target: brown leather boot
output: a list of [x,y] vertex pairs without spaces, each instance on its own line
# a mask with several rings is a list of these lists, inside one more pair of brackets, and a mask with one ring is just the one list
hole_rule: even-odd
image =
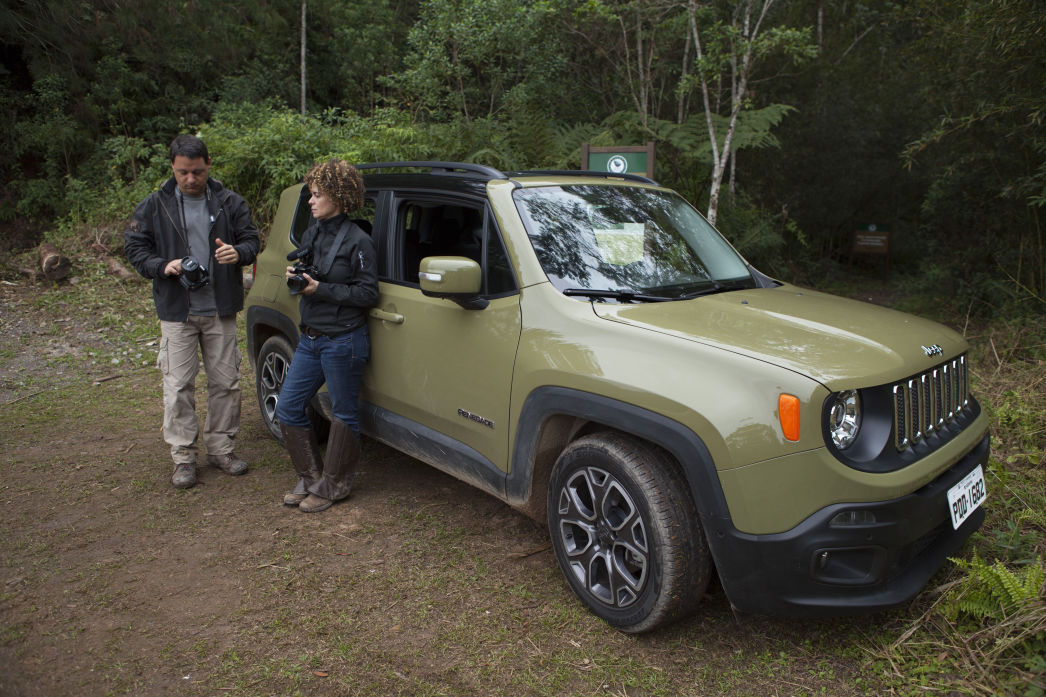
[[350,427],[335,418],[331,424],[322,477],[308,488],[309,496],[299,503],[299,510],[306,512],[317,512],[327,509],[336,501],[347,497],[351,490],[356,474],[361,453],[361,445],[359,439]]
[[320,480],[322,475],[323,463],[316,435],[312,427],[302,427],[288,426],[281,423],[280,427],[283,435],[285,444],[299,478],[299,482],[295,489],[284,496],[284,505],[298,505],[307,498],[307,489]]
[[283,500],[283,504],[291,506],[298,506],[308,495],[306,484],[304,479],[299,477],[298,481],[294,489],[290,492],[285,493]]

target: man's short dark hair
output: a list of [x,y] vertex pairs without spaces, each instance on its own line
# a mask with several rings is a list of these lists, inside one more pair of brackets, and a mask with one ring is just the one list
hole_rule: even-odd
[[170,158],[173,163],[176,156],[182,156],[188,159],[202,158],[205,162],[209,163],[210,161],[207,148],[203,141],[197,137],[192,135],[184,134],[176,137],[172,142],[170,148]]

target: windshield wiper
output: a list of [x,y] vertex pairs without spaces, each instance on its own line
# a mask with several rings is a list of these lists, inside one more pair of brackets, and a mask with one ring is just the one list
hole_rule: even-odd
[[653,295],[649,295],[623,290],[597,289],[573,288],[568,288],[563,291],[564,295],[587,297],[592,300],[599,299],[614,299],[623,302],[662,302],[674,300],[675,298]]
[[722,284],[715,281],[710,281],[711,285],[707,287],[685,293],[679,295],[677,299],[682,300],[686,300],[708,295],[742,289],[746,287],[743,283],[739,283],[735,282]]

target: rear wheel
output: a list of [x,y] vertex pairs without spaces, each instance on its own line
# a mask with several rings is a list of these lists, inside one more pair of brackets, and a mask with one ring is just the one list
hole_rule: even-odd
[[[266,340],[263,344],[256,363],[256,392],[260,411],[263,419],[272,436],[282,443],[284,439],[275,413],[280,391],[285,380],[294,352],[288,340],[281,335],[275,335]],[[313,425],[319,442],[324,443],[328,437],[330,424],[315,407],[316,399],[307,409],[307,415]]]
[[651,630],[691,614],[705,592],[711,573],[711,560],[695,506],[686,483],[675,464],[665,453],[636,439],[610,432],[582,437],[564,450],[553,469],[549,492],[548,523],[557,560],[572,589],[592,612],[623,632],[637,633]]
[[260,412],[265,423],[273,437],[282,442],[282,433],[275,413],[280,391],[284,381],[294,352],[289,342],[282,335],[275,335],[266,340],[261,347],[256,364],[256,391]]

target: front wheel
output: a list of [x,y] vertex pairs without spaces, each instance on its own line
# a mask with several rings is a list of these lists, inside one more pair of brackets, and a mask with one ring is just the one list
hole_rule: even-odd
[[634,438],[610,432],[586,436],[569,445],[558,459],[552,473],[548,498],[548,523],[557,561],[573,590],[592,612],[623,632],[634,633],[647,632],[691,614],[705,592],[711,573],[710,555],[687,484],[669,455]]

